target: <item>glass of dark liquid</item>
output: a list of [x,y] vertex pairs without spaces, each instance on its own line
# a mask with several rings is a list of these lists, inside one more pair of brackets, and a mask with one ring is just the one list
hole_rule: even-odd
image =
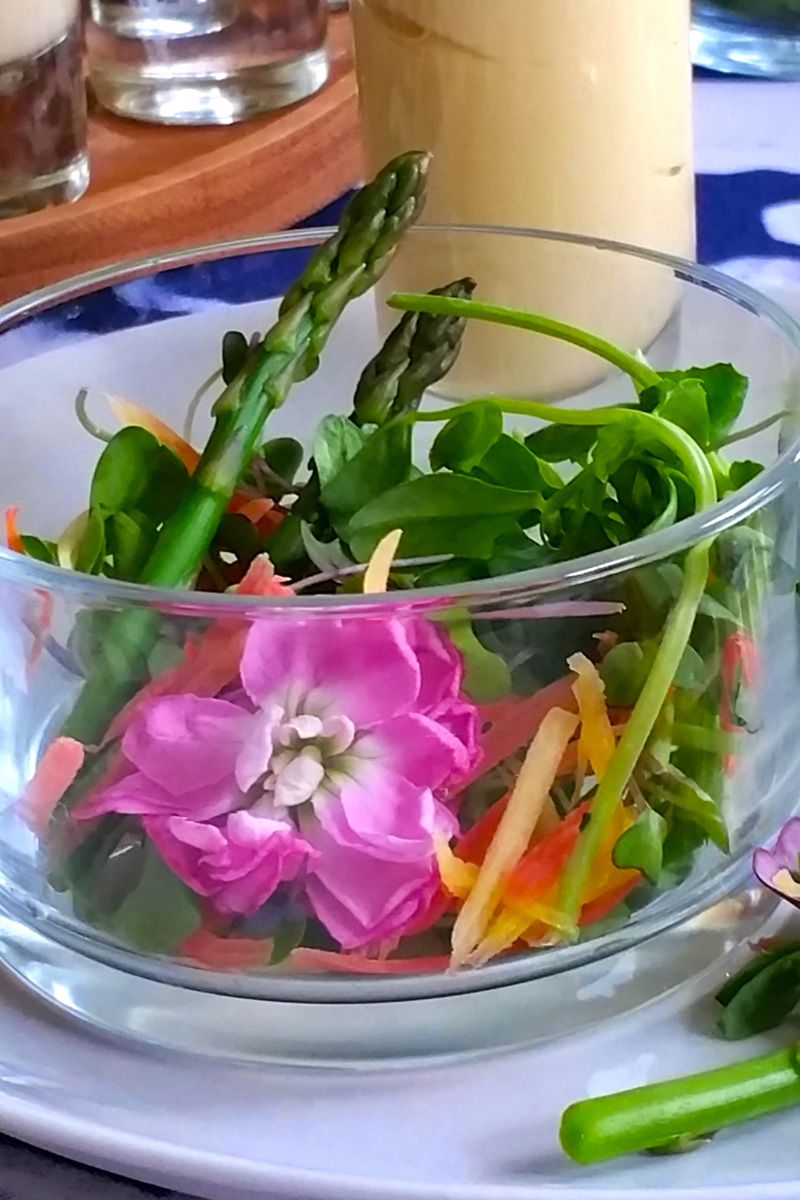
[[77,199],[88,186],[89,170],[86,148],[86,97],[82,65],[81,13],[79,0],[0,0],[0,217],[17,216],[51,205]]

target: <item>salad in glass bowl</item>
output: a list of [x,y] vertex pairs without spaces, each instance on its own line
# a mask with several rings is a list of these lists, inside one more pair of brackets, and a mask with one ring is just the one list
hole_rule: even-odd
[[[95,277],[9,310],[0,343],[0,386],[10,404],[41,368],[38,418],[4,455],[7,550],[0,555],[4,715],[0,890],[5,908],[60,943],[138,973],[222,991],[234,976],[238,995],[269,995],[273,983],[343,975],[410,984],[409,995],[433,995],[534,977],[637,942],[709,906],[745,878],[749,853],[793,809],[798,747],[789,716],[797,692],[795,391],[800,345],[791,321],[732,281],[655,254],[563,235],[417,229],[429,158],[409,153],[389,165],[350,202],[335,233],[278,236],[269,263],[252,253],[238,304],[275,294],[276,279],[299,267],[266,334],[226,332],[219,353],[205,334],[204,271],[225,275],[236,244],[161,263],[163,315],[141,289],[142,266]],[[558,315],[542,315],[482,299],[478,272],[388,299],[394,327],[353,366],[363,335],[350,319],[401,248],[431,266],[426,244],[470,250],[483,236],[581,264],[588,289],[610,262],[650,273],[668,301],[647,357]],[[592,362],[593,384],[576,403],[537,401],[535,371],[527,394],[509,398],[486,389],[448,403],[448,382],[473,328],[511,327],[541,355],[551,344]],[[80,321],[94,314],[106,352],[86,358]],[[163,403],[135,394],[138,367],[145,359]],[[358,374],[348,396],[325,366],[333,357]],[[57,356],[69,351],[85,375],[72,413],[71,372]],[[136,342],[114,342],[118,313]],[[214,320],[230,320],[238,310],[214,306]],[[53,460],[69,436],[80,449]],[[717,357],[685,358],[686,344]],[[59,338],[41,355],[43,330]],[[199,332],[185,337],[187,307]],[[83,488],[80,510],[63,506]],[[205,444],[191,432],[205,419]]]

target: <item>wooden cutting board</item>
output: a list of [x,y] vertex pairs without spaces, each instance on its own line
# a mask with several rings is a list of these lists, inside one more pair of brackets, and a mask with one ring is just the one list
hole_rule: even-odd
[[311,214],[341,194],[359,178],[360,167],[356,86],[352,58],[352,38],[348,14],[331,17],[332,76],[326,86],[312,98],[274,114],[228,127],[167,127],[124,120],[96,107],[90,118],[89,147],[93,182],[80,201],[27,216],[0,221],[0,302],[33,289],[118,260],[221,239],[282,229]]

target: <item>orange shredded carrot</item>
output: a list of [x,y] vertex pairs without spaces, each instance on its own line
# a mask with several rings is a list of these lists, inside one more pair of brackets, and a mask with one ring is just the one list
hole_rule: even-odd
[[85,750],[81,743],[71,738],[59,737],[50,743],[36,768],[35,773],[26,788],[21,803],[21,813],[27,825],[40,837],[44,836],[55,808],[76,777],[84,761]]
[[568,674],[527,697],[510,697],[491,705],[479,706],[480,718],[490,726],[485,730],[482,742],[483,756],[471,775],[464,783],[469,783],[497,765],[512,754],[528,745],[536,733],[543,719],[552,708],[559,707],[570,712],[577,711],[577,702],[571,688],[574,677]]
[[248,970],[267,965],[271,952],[272,942],[266,939],[232,938],[221,937],[205,929],[199,929],[180,944],[177,951],[178,955],[198,963],[213,970],[228,971]]
[[5,519],[6,541],[8,549],[21,554],[25,553],[24,547],[17,526],[17,517],[20,510],[18,506],[10,506],[5,508]]
[[108,395],[107,400],[109,406],[122,425],[139,427],[152,434],[157,440],[171,449],[183,463],[189,473],[192,474],[200,460],[200,454],[173,429],[149,410],[118,396]]

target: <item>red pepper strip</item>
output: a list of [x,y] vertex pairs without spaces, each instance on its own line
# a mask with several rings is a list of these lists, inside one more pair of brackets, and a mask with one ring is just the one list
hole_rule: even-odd
[[[729,636],[723,646],[720,661],[721,678],[720,725],[722,730],[727,733],[742,733],[741,729],[733,720],[732,714],[734,693],[740,680],[747,687],[754,683],[757,672],[757,654],[753,641],[742,629]],[[733,754],[725,755],[724,766],[727,773],[731,774],[736,770],[738,763],[738,756]]]
[[6,540],[8,549],[21,554],[25,553],[23,544],[17,528],[16,519],[19,512],[19,507],[13,506],[5,508],[5,520]]
[[343,973],[372,974],[400,974],[429,972],[445,970],[449,966],[450,960],[448,956],[437,956],[406,959],[371,959],[359,954],[328,951],[300,947],[292,952],[288,960],[292,967],[300,971],[304,970]]
[[588,809],[590,802],[586,800],[564,818],[554,830],[534,845],[519,862],[507,880],[503,894],[505,901],[513,907],[515,902],[522,906],[554,884],[558,879],[578,840],[581,819]]
[[635,878],[628,880],[584,905],[579,918],[579,925],[583,927],[603,919],[641,882],[641,875]]
[[247,970],[266,965],[271,953],[271,941],[263,939],[233,938],[223,938],[205,929],[200,928],[184,940],[177,949],[177,954],[210,969],[224,971]]
[[507,793],[490,807],[459,839],[454,848],[454,852],[456,856],[466,862],[480,865],[483,860],[507,806],[511,793]]
[[576,711],[577,703],[571,689],[574,676],[567,675],[528,697],[510,697],[491,705],[479,706],[479,713],[484,723],[488,722],[490,727],[483,733],[482,742],[483,757],[466,781],[465,785],[482,775],[515,752],[528,745],[536,733],[542,721],[551,708],[558,706],[570,712]]

